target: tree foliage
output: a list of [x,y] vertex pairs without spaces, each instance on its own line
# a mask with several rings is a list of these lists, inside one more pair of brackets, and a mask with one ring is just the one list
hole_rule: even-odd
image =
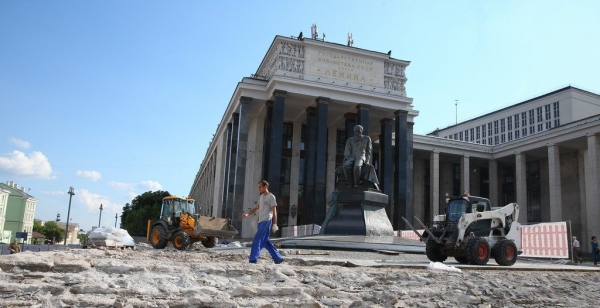
[[34,220],[33,231],[40,232],[38,233],[44,234],[45,238],[50,240],[54,239],[54,243],[60,243],[64,238],[65,233],[65,229],[61,228],[55,221],[48,221],[42,226],[42,222],[38,220]]
[[89,236],[89,234],[85,233],[79,233],[77,236],[80,244],[84,244],[87,243]]
[[150,220],[155,221],[159,219],[162,201],[163,198],[170,195],[167,191],[149,191],[137,196],[133,199],[131,204],[127,203],[123,209],[123,213],[121,219],[123,225],[123,229],[127,230],[130,235],[135,236],[146,236],[147,228],[147,221]]

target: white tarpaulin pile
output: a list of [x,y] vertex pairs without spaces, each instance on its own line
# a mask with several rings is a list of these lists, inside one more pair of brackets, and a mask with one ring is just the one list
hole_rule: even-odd
[[135,246],[134,239],[128,234],[127,230],[116,228],[108,227],[110,228],[97,228],[92,231],[88,237],[88,242],[91,244],[106,246]]

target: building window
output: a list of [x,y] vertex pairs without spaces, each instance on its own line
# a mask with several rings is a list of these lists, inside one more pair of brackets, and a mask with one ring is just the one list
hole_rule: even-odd
[[536,126],[538,127],[537,130],[539,132],[543,131],[543,125],[544,124],[540,123]]
[[560,120],[559,119],[555,119],[554,122],[554,127],[556,127],[560,126]]
[[478,125],[476,128],[476,137],[477,141],[479,141],[481,136],[480,135],[480,128]]
[[464,141],[469,141],[469,132],[470,131],[466,130],[464,132]]
[[508,141],[512,141],[513,140],[512,135],[513,137],[513,133],[512,132],[508,132]]
[[521,115],[521,126],[523,127],[527,126],[527,112],[522,112]]
[[542,107],[539,107],[536,109],[537,113],[537,120],[538,122],[542,122],[543,120],[542,111]]
[[506,129],[505,120],[504,118],[500,120],[501,133],[504,133]]
[[305,150],[306,138],[306,133],[307,135],[306,129],[306,125],[302,125],[301,130],[301,137],[300,150]]
[[463,132],[461,132],[463,131],[459,132],[459,140],[462,141],[463,141]]
[[494,133],[496,136],[499,132],[498,123],[499,121],[497,120],[495,121],[494,122]]
[[336,143],[336,155],[344,155],[345,149],[346,138],[346,134],[345,130],[337,130]]
[[550,120],[551,118],[551,113],[550,106],[549,104],[544,106],[545,114],[545,120]]
[[499,143],[499,137],[497,134],[494,138],[494,145],[498,145]]
[[485,124],[481,126],[482,136],[484,138],[486,138],[486,126]]
[[488,136],[491,137],[493,135],[492,130],[492,123],[490,123],[492,122],[488,123]]
[[512,130],[512,116],[508,116],[510,117],[507,117],[507,130],[510,131]]
[[486,145],[486,139],[483,139],[482,142],[483,145]]
[[291,123],[283,123],[282,141],[283,147],[284,148],[292,149],[293,128],[293,124]]
[[522,133],[523,137],[526,137],[527,135],[527,128],[522,128]]
[[554,118],[559,118],[559,102],[556,102],[554,103],[553,104]]
[[535,119],[534,110],[532,109],[533,110],[529,110],[529,125],[534,125],[535,121]]
[[515,139],[519,139],[520,137],[520,131],[519,130],[515,130]]
[[551,123],[552,122],[549,121],[545,122],[545,126],[546,130],[550,129],[551,127]]
[[456,132],[454,135],[454,140],[458,140],[458,135]]
[[529,134],[531,135],[535,134],[535,126],[530,126],[529,129]]
[[493,141],[492,143],[493,138],[492,137],[488,137],[488,143],[489,145],[493,145]]
[[473,142],[474,140],[474,128],[471,128],[470,131],[470,141]]
[[520,122],[519,121],[519,114],[515,114],[514,117],[514,125],[515,129],[517,129],[521,126],[519,126]]
[[505,134],[501,134],[501,143],[505,143],[506,141],[506,135]]
[[527,205],[527,223],[536,222],[541,222],[541,192],[540,173],[539,162],[535,161],[536,162],[528,162],[526,165],[526,171]]

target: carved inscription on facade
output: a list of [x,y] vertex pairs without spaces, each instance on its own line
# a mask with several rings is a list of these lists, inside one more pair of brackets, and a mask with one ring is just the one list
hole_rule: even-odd
[[268,59],[264,66],[260,70],[259,75],[266,79],[270,79],[274,75],[277,70],[303,74],[304,72],[304,46],[295,43],[285,42],[278,42],[274,51],[268,55]]
[[306,74],[322,77],[378,87],[383,87],[383,61],[377,59],[373,59],[363,56],[340,52],[332,49],[319,49],[308,48],[306,51]]

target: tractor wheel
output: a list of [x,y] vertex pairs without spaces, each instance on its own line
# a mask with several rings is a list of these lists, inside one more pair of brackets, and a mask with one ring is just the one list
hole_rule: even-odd
[[515,244],[513,241],[506,239],[502,239],[496,243],[492,250],[492,254],[495,260],[499,265],[504,266],[512,266],[516,262],[517,258],[517,249]]
[[150,236],[150,241],[153,248],[158,249],[164,249],[166,246],[168,242],[167,233],[165,229],[162,225],[155,225],[151,231]]
[[466,257],[470,264],[475,265],[485,265],[489,261],[490,255],[490,247],[488,242],[485,238],[481,238],[475,237],[476,238],[471,238],[467,241],[466,246]]
[[217,238],[212,236],[208,236],[205,240],[201,240],[201,243],[207,248],[212,248],[216,246],[217,242]]
[[462,264],[468,264],[469,262],[466,256],[456,256],[454,257],[456,261]]
[[176,249],[180,250],[184,250],[188,248],[190,246],[191,242],[189,235],[182,231],[176,234],[173,239],[173,245]]
[[442,254],[441,250],[440,245],[436,243],[433,239],[431,239],[427,241],[426,246],[426,254],[429,260],[433,262],[444,262],[447,258],[447,256]]

